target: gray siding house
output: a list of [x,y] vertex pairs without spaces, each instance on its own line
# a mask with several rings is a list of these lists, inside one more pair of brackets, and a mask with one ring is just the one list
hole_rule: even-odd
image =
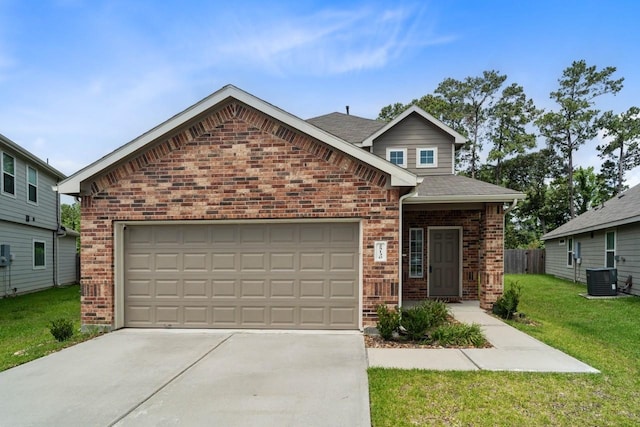
[[4,296],[30,292],[54,286],[75,283],[77,279],[77,272],[76,240],[79,234],[73,230],[66,230],[60,224],[60,195],[52,189],[66,176],[4,136],[0,136],[0,296]]
[[590,210],[543,236],[546,249],[546,272],[555,276],[584,283],[586,282],[586,269],[608,267],[618,269],[618,286],[623,286],[628,277],[632,276],[633,284],[629,292],[640,295],[640,244],[640,184],[620,194],[601,205]]

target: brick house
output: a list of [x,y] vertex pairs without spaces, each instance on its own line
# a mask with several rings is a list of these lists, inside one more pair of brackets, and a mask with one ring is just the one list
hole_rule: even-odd
[[376,322],[375,306],[425,298],[477,299],[488,309],[503,290],[503,224],[505,203],[515,203],[523,194],[453,174],[455,153],[465,139],[417,107],[387,123],[336,113],[304,121],[235,87],[227,86],[66,179],[58,186],[61,193],[82,197],[82,325],[109,328],[134,327],[321,329],[361,329]]

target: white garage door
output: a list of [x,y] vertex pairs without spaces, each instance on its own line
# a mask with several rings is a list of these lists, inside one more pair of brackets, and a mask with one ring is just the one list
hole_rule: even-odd
[[199,225],[128,225],[125,230],[125,248],[124,319],[126,327],[233,328],[322,329],[358,329],[358,223],[325,223],[296,223]]

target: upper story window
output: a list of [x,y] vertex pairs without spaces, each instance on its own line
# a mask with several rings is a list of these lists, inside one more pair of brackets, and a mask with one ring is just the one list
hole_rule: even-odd
[[33,203],[37,203],[38,199],[37,191],[38,189],[38,174],[37,170],[27,165],[27,182],[28,192],[27,196],[29,202]]
[[1,164],[2,176],[2,193],[16,197],[15,196],[15,158],[5,153],[2,153],[2,160]]
[[605,245],[606,243],[605,252],[605,266],[609,268],[615,268],[615,253],[616,239],[616,235],[615,231],[608,231],[605,235]]
[[407,168],[407,149],[405,148],[398,149],[394,148],[387,148],[386,153],[387,160],[392,163],[401,167]]
[[416,168],[422,168],[437,167],[437,148],[416,148]]

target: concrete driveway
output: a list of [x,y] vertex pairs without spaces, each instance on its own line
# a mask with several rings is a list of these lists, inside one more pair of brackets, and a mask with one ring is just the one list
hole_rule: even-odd
[[362,336],[354,333],[243,333],[225,333],[209,331],[143,330],[125,329],[108,334],[29,363],[0,373],[0,425],[15,426],[140,426],[175,425],[194,426],[209,425],[232,426],[369,426],[367,366]]

